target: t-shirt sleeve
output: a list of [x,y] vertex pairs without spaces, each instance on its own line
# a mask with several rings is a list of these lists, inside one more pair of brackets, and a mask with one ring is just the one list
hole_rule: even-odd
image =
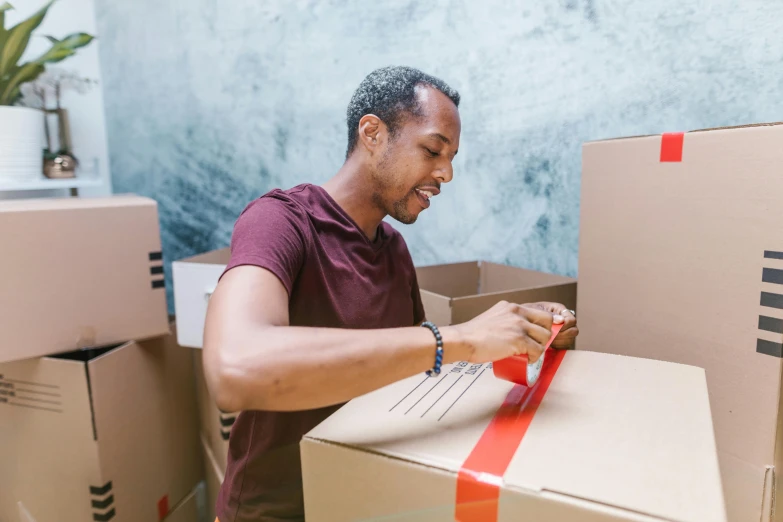
[[414,325],[418,325],[425,320],[425,313],[421,297],[420,288],[417,280],[415,268],[412,277],[412,297],[414,308]]
[[231,239],[230,258],[223,274],[238,266],[245,265],[253,265],[269,270],[281,281],[290,296],[293,287],[304,260],[306,243],[303,228],[303,218],[293,205],[271,197],[262,197],[250,203],[243,211],[235,223]]

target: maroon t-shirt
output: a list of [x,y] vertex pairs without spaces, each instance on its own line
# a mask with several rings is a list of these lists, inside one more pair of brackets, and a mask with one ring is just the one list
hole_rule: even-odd
[[[275,189],[249,204],[236,222],[231,241],[231,257],[225,271],[240,265],[255,265],[265,268],[277,276],[288,291],[290,325],[295,326],[354,328],[389,328],[415,325],[423,320],[424,314],[413,264],[403,237],[387,223],[381,222],[374,241],[370,240],[347,213],[319,185],[303,184],[288,190]],[[338,409],[340,405],[320,409],[292,412],[244,411],[238,415],[230,434],[227,470],[217,502],[217,514],[220,522],[260,522],[304,519],[301,472],[298,446],[302,436]]]

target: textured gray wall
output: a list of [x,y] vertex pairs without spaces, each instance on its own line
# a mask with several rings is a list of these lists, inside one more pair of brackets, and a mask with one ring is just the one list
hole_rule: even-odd
[[399,225],[418,264],[481,258],[570,275],[577,274],[578,228],[581,143],[587,140],[783,119],[783,1],[583,0],[538,1],[454,0],[371,2],[352,0],[315,1],[273,0],[106,0],[96,2],[114,191],[150,195],[160,202],[167,271],[172,260],[227,245],[234,220],[247,202],[272,188],[326,180],[341,166],[346,142],[344,111],[353,90],[371,69],[390,64],[408,64],[445,79],[462,93],[463,134],[453,180],[413,227]]

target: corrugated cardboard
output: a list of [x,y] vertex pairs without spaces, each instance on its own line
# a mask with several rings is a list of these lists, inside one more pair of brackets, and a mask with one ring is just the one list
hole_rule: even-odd
[[[172,509],[171,513],[161,522],[199,522],[200,518],[198,508],[198,496],[199,490],[196,488],[176,506]],[[214,521],[214,515],[211,519],[206,519],[210,522]]]
[[[525,520],[540,522],[581,521],[636,521],[667,520],[708,522],[726,520],[704,371],[698,368],[651,360],[580,351],[568,351],[501,480],[490,476],[483,480],[501,484],[498,521]],[[306,435],[301,444],[306,517],[309,522],[360,520],[454,521],[458,472],[513,385],[495,377],[488,365],[462,367],[449,364],[438,379],[414,376],[351,401]]]
[[202,355],[201,350],[192,350],[193,362],[196,374],[197,390],[197,399],[199,406],[200,429],[202,436],[210,448],[212,454],[217,460],[221,473],[225,473],[227,462],[230,432],[238,413],[223,412],[218,408],[208,390],[203,372]]
[[0,303],[0,362],[4,362],[64,352],[84,347],[99,346],[168,334],[168,321],[163,277],[157,205],[154,200],[133,196],[115,196],[98,198],[52,198],[0,201],[0,236],[1,240],[0,270],[4,274]]
[[576,306],[577,280],[562,276],[483,261],[470,262],[416,267],[416,272],[427,319],[441,325],[457,324],[470,320],[503,300],[522,304],[543,301],[558,302],[572,309]]
[[[661,162],[662,136],[655,136],[587,143],[583,151],[578,314],[580,330],[577,348],[640,356],[695,365],[706,369],[729,516],[733,522],[769,520],[773,487],[778,499],[783,498],[781,408],[781,355],[783,351],[783,146],[783,125],[691,132],[684,135],[681,161]],[[783,520],[783,509],[777,508],[778,520]]]
[[172,275],[174,282],[174,296],[178,325],[178,343],[182,346],[200,349],[203,345],[203,333],[208,301],[218,282],[220,276],[224,270],[230,258],[230,248],[225,248],[172,262]]
[[57,356],[0,364],[0,497],[0,520],[16,520],[19,502],[37,522],[103,520],[135,522],[159,520],[159,508],[165,513],[193,489],[203,476],[190,349],[178,348],[172,335],[139,343],[130,342],[118,347],[79,351]]
[[221,486],[224,480],[225,472],[224,468],[221,468],[206,439],[202,436],[201,441],[205,467],[206,479],[206,487],[207,499],[206,503],[207,513],[207,520],[211,522],[215,520],[216,516],[215,514],[218,495]]

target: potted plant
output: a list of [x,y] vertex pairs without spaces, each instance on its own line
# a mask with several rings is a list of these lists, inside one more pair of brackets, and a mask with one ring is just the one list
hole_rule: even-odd
[[13,7],[7,2],[0,3],[0,181],[9,180],[36,179],[42,176],[43,169],[44,129],[44,116],[41,110],[16,105],[22,99],[21,86],[36,79],[45,71],[45,64],[59,62],[75,54],[76,50],[89,44],[95,37],[85,33],[74,33],[60,40],[50,36],[45,36],[51,44],[48,50],[34,59],[22,63],[21,59],[27,48],[33,33],[41,23],[55,0],[49,0],[41,9],[28,18],[9,28],[5,28],[5,13]]

